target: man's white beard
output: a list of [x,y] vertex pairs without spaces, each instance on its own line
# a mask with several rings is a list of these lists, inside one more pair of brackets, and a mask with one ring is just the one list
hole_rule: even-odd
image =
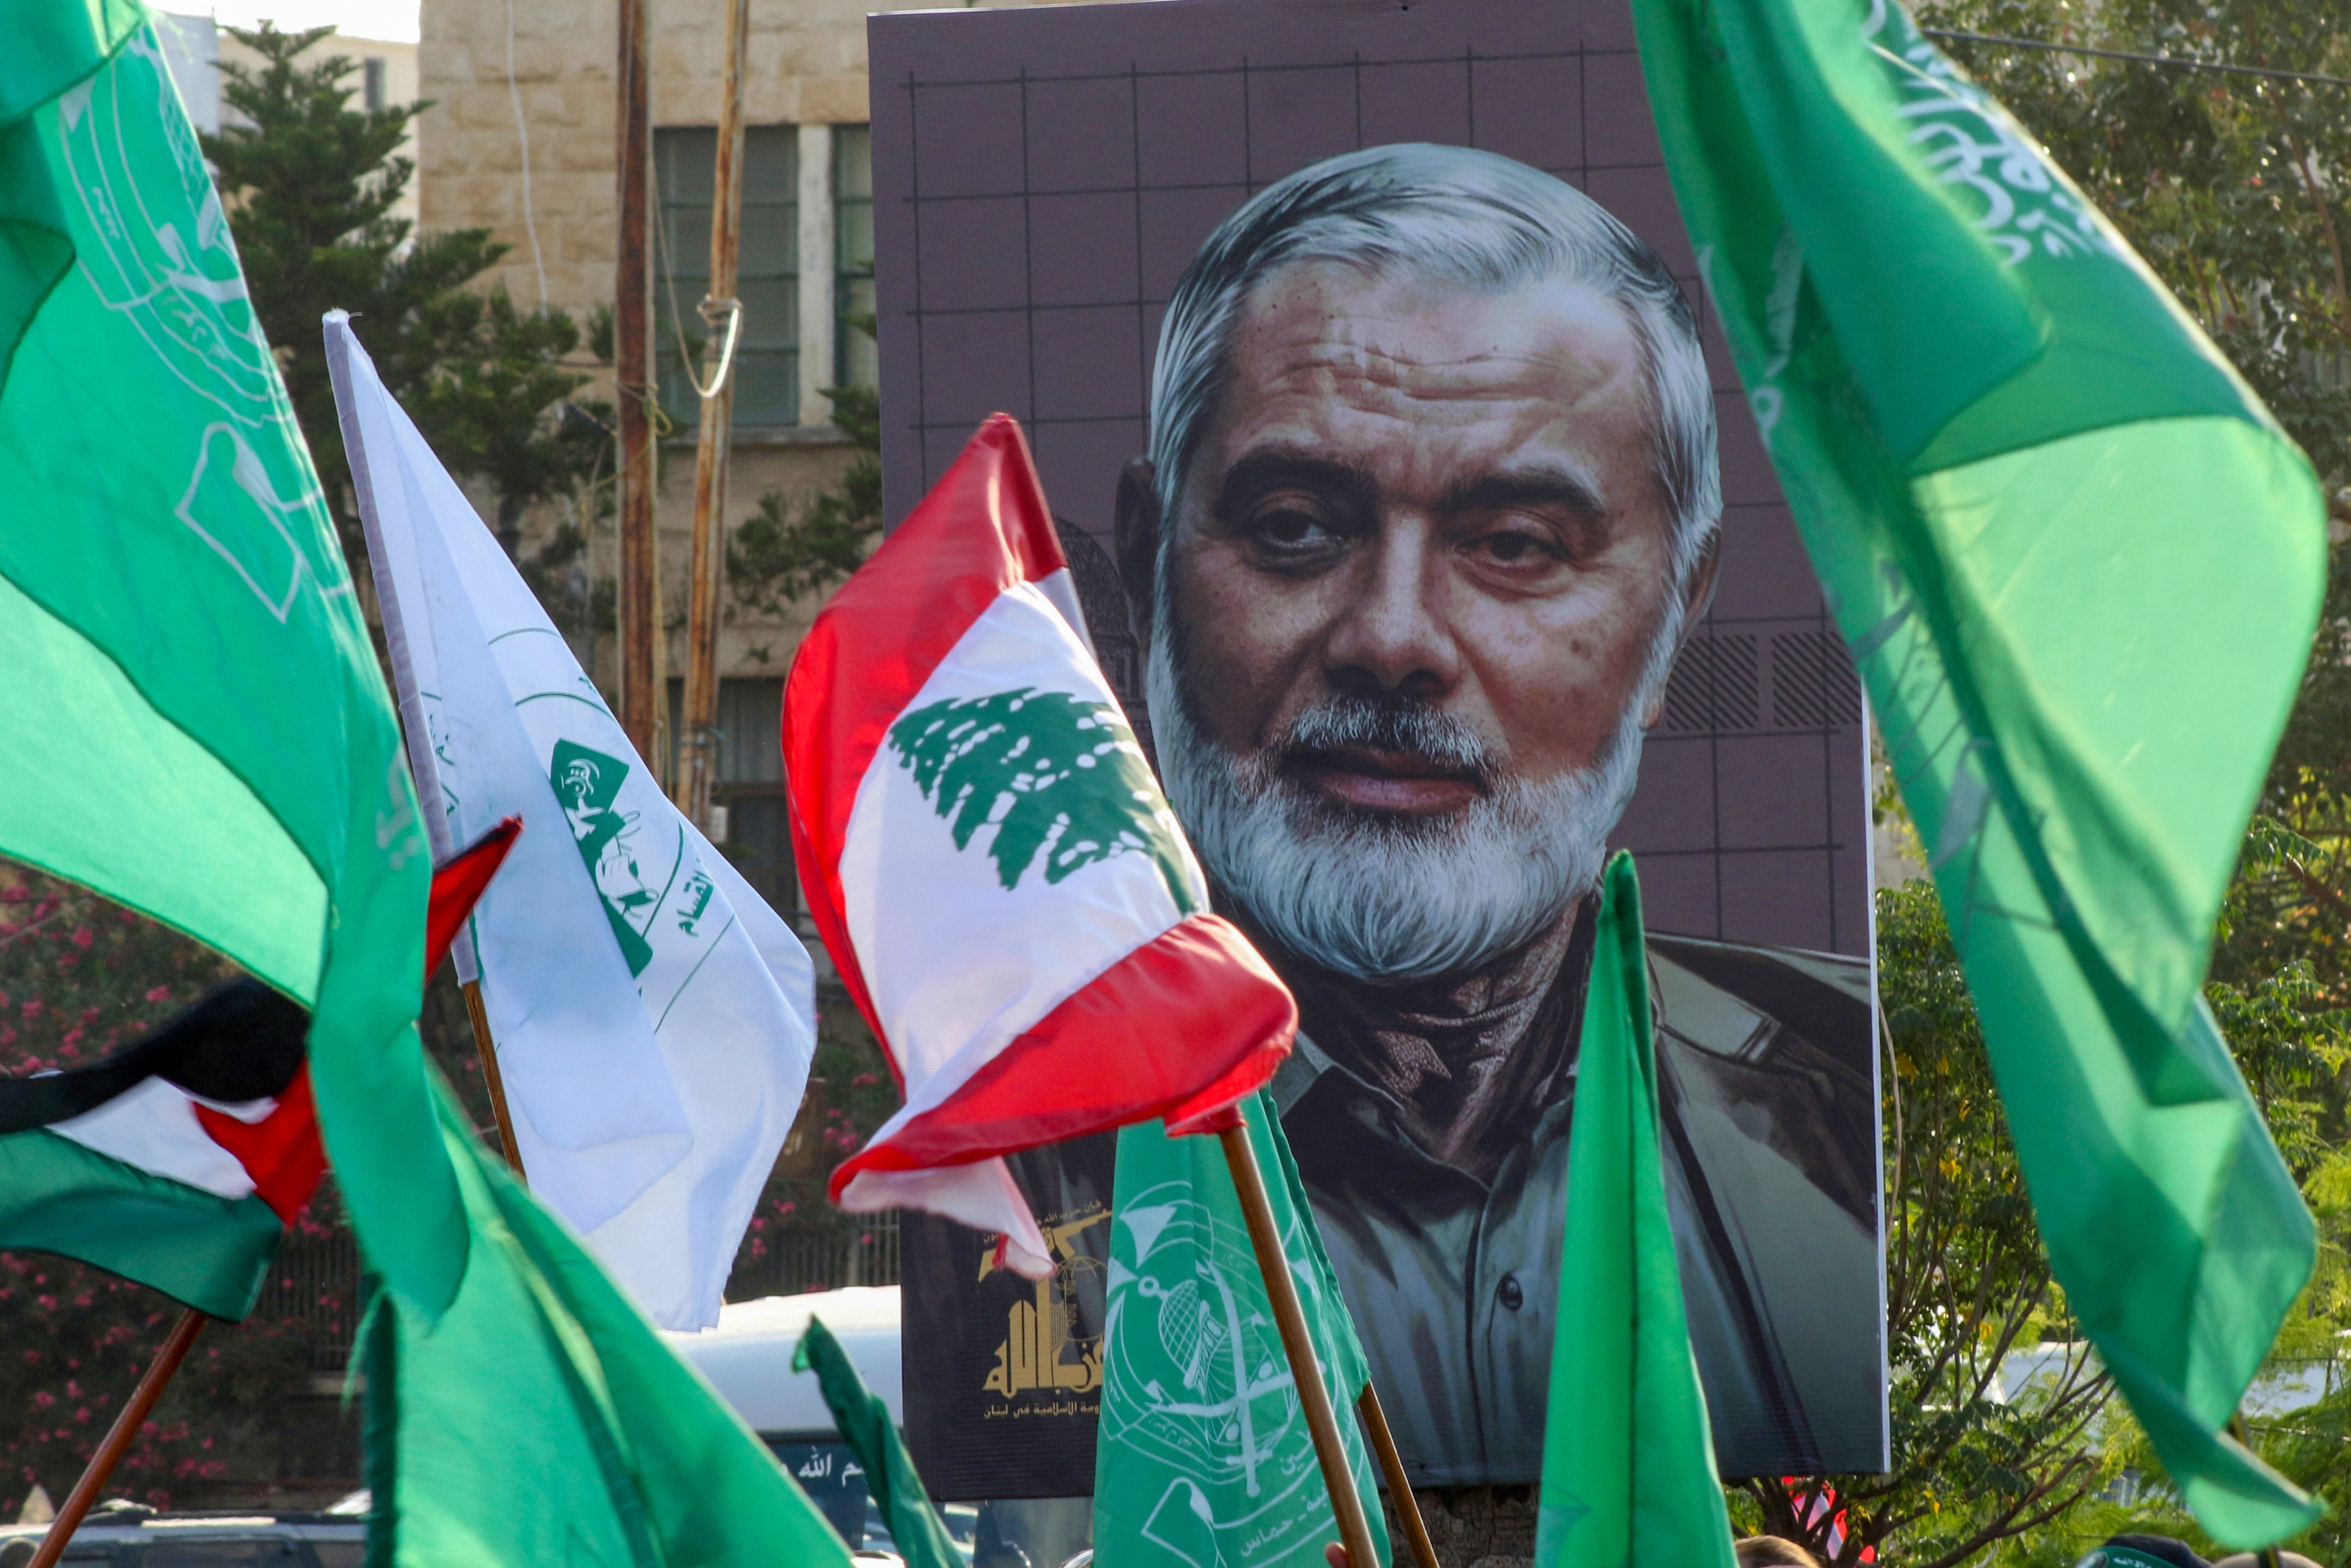
[[1490,783],[1464,811],[1436,821],[1345,808],[1301,789],[1282,775],[1278,758],[1288,745],[1346,743],[1350,710],[1398,706],[1343,697],[1309,712],[1260,751],[1238,756],[1205,737],[1195,721],[1163,610],[1148,654],[1147,698],[1164,785],[1209,876],[1271,936],[1311,963],[1364,980],[1403,981],[1468,972],[1530,942],[1597,884],[1611,832],[1634,790],[1643,735],[1641,697],[1633,701],[1603,755],[1589,768],[1538,785],[1495,773],[1489,749],[1457,719],[1424,707],[1405,721],[1445,763],[1479,770]]

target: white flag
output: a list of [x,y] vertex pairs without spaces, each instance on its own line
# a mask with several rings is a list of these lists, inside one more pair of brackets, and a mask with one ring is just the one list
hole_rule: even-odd
[[788,926],[667,800],[510,560],[381,382],[340,310],[324,319],[329,362],[389,643],[412,768],[438,861],[511,813],[525,828],[456,949],[462,978],[478,975],[527,1175],[535,1193],[579,1230],[605,1266],[665,1328],[715,1324],[734,1256],[804,1092],[814,1039],[811,962]]

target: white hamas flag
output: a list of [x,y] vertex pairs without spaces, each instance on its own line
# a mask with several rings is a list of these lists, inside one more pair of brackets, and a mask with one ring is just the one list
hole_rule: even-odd
[[799,1106],[814,1043],[810,957],[788,927],[664,796],[506,554],[382,385],[340,310],[325,318],[329,364],[386,629],[410,758],[437,859],[510,813],[527,826],[457,951],[461,976],[477,971],[532,1189],[581,1233],[604,1264],[664,1327],[712,1325],[741,1236]]

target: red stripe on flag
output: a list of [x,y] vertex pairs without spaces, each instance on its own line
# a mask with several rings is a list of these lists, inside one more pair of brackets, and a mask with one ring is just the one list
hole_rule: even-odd
[[[314,1191],[326,1167],[306,1060],[277,1097],[276,1108],[257,1123],[246,1123],[197,1102],[193,1108],[206,1134],[244,1166],[260,1197],[289,1226]],[[428,908],[424,974],[428,981],[521,830],[520,817],[509,817],[433,873]]]
[[206,1134],[244,1166],[260,1197],[289,1226],[309,1197],[326,1168],[306,1061],[282,1091],[272,1112],[259,1122],[248,1124],[199,1103],[193,1107]]
[[[908,1124],[885,1144],[869,1145],[835,1170],[829,1188],[834,1200],[859,1172],[905,1170],[975,1161],[1133,1122],[1165,1117],[1173,1133],[1213,1131],[1217,1111],[1268,1082],[1290,1050],[1299,1018],[1290,994],[1239,931],[1217,915],[1191,916],[1134,952],[1062,1003],[978,1071],[947,1103]],[[1171,1030],[1168,1020],[1210,1019],[1206,1035]],[[1199,1088],[1204,1063],[1216,1076]]]
[[1067,568],[1026,440],[1010,415],[991,415],[924,500],[858,573],[835,592],[800,645],[788,681],[781,742],[789,784],[789,810],[795,857],[810,915],[852,998],[873,1029],[903,1091],[903,1075],[864,984],[845,919],[845,904],[838,867],[859,789],[893,724],[966,632],[1005,591]]
[[520,816],[507,816],[475,842],[434,871],[430,888],[424,966],[427,981],[437,968],[484,891],[496,873],[523,825]]

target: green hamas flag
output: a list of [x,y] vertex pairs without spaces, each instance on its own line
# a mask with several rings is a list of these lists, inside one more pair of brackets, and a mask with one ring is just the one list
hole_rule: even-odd
[[845,1351],[821,1321],[812,1316],[791,1361],[795,1371],[815,1369],[824,1398],[841,1437],[863,1469],[866,1487],[883,1514],[898,1553],[911,1568],[962,1568],[963,1560],[922,1484],[913,1460],[882,1399],[869,1389]]
[[[1215,1136],[1168,1137],[1156,1122],[1122,1128],[1117,1150],[1094,1508],[1094,1541],[1098,1568],[1186,1563],[1239,1568],[1322,1568],[1324,1546],[1340,1539],[1334,1515],[1222,1148]],[[1238,1103],[1267,1178],[1272,1209],[1383,1564],[1389,1552],[1376,1489],[1353,1408],[1369,1374],[1269,1096],[1262,1092]]]
[[469,1123],[444,1095],[440,1139],[473,1229],[469,1263],[454,1301],[433,1322],[392,1291],[376,1292],[359,1340],[369,1399],[364,1432],[366,1476],[371,1493],[370,1568],[850,1568],[850,1550],[755,1435],[670,1348],[570,1234],[484,1154]]
[[249,301],[222,206],[154,37],[133,0],[17,0],[0,66],[0,850],[176,925],[311,1008],[310,1071],[322,1132],[371,1262],[402,1291],[435,1307],[453,1292],[465,1256],[462,1214],[445,1162],[413,1166],[404,1155],[436,1136],[416,1037],[429,862],[390,703],[308,456]]
[[2314,1261],[2314,1228],[2200,998],[2214,918],[2308,651],[2326,563],[2323,507],[2309,465],[2116,233],[1996,104],[1924,40],[1893,0],[1635,0],[1640,51],[1677,194],[1765,439],[1838,622],[1860,664],[1898,781],[1919,825],[1973,995],[2043,1235],[2068,1303],[2212,1535],[2242,1547],[2292,1534],[2320,1508],[2221,1433]]
[[1545,1430],[1535,1563],[1539,1568],[1734,1568],[1733,1548],[1683,1301],[1660,1162],[1657,1087],[1638,883],[1630,855],[1619,852],[1607,868],[1576,1063],[1562,1262]]

